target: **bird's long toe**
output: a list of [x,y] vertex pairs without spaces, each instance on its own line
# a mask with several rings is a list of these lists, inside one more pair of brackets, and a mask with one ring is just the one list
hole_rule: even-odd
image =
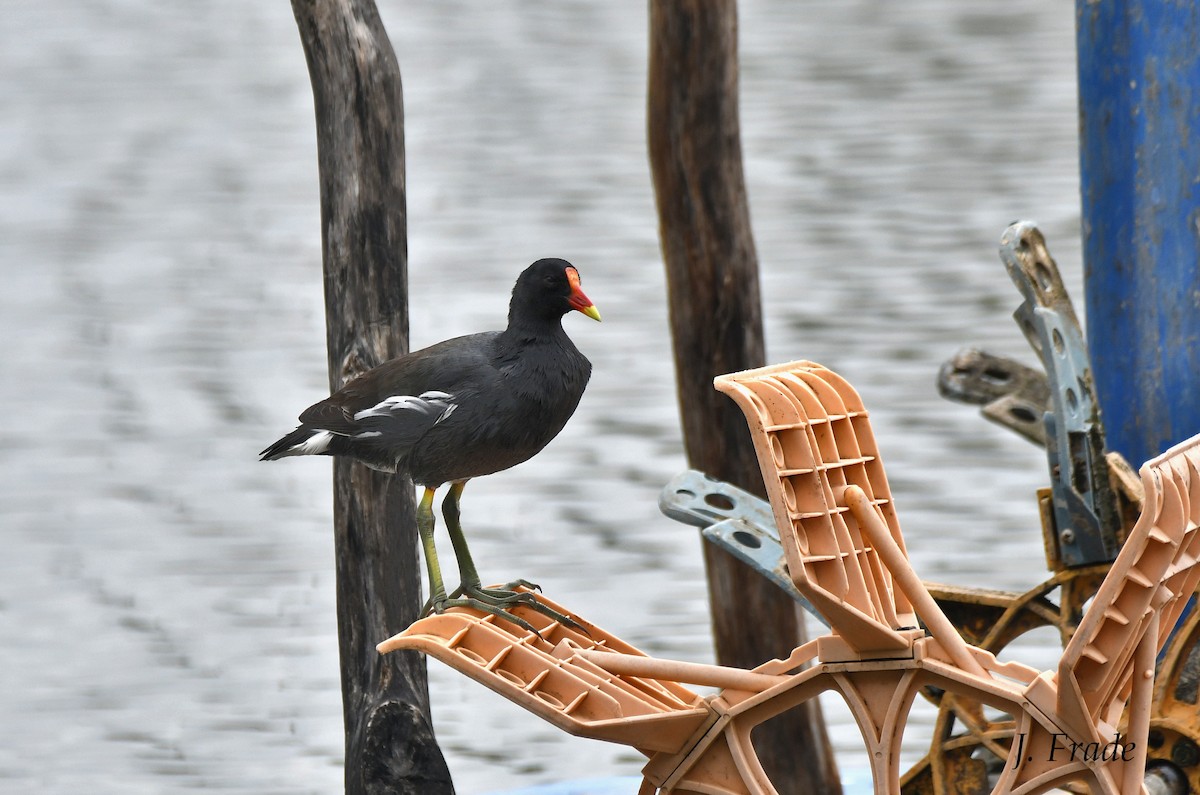
[[517,579],[507,583],[503,587],[504,590],[513,591],[520,587],[522,587],[531,591],[542,592],[541,586],[537,584],[524,579]]
[[[493,603],[494,599],[490,597],[485,600],[467,596],[462,596],[463,590],[461,586],[450,595],[436,601],[432,600],[427,601],[422,611],[422,616],[426,616],[444,613],[447,609],[455,607],[465,607],[512,622],[527,631],[542,639],[541,634],[534,626],[524,619],[510,613],[503,607]],[[514,602],[511,606],[524,602]],[[524,594],[513,594],[519,596]]]
[[501,589],[464,586],[459,588],[468,597],[478,602],[485,603],[504,611],[519,606],[525,606],[569,628],[589,634],[585,628],[573,619],[541,602],[530,590],[522,591],[514,590],[515,587],[520,586],[530,589],[537,589],[537,586],[524,580],[517,580]]
[[[427,601],[420,612],[422,616],[440,614],[450,607],[467,607],[512,622],[541,638],[541,633],[527,621],[509,612],[512,608],[526,607],[571,629],[590,635],[586,628],[570,617],[539,601],[532,590],[539,587],[525,580],[516,580],[502,588],[487,588],[470,584],[461,585],[449,594],[442,594]],[[518,587],[522,587],[530,590],[513,590]]]
[[523,597],[528,597],[528,601],[522,599],[522,604],[526,604],[532,609],[541,614],[569,628],[580,632],[590,637],[591,633],[583,626],[568,616],[552,608],[538,600],[531,593],[524,593],[519,595]]

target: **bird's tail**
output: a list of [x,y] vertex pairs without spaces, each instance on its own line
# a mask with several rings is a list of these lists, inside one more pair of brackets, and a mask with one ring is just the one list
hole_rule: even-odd
[[288,456],[321,454],[328,450],[332,435],[329,431],[309,427],[301,426],[260,452],[260,460],[273,460]]

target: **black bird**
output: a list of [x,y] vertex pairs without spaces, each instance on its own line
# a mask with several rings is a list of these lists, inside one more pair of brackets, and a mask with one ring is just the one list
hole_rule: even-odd
[[[536,601],[531,594],[514,590],[519,585],[537,587],[519,579],[502,589],[483,589],[459,523],[459,499],[467,481],[521,464],[543,449],[561,430],[576,409],[590,376],[591,364],[562,330],[562,317],[574,309],[598,321],[601,314],[581,290],[578,270],[565,260],[552,258],[537,260],[519,275],[512,293],[507,329],[454,338],[393,359],[355,378],[330,397],[306,409],[299,417],[301,425],[260,453],[263,461],[298,455],[332,455],[349,457],[377,470],[406,475],[424,489],[416,515],[430,582],[430,597],[425,610],[440,613],[450,606],[470,606],[534,629],[504,610],[522,603],[569,625],[576,623]],[[438,486],[451,484],[442,506],[462,580],[458,590],[446,594],[434,544],[433,499]]]

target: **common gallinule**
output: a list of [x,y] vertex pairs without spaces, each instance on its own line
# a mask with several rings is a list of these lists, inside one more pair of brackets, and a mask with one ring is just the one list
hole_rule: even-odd
[[[562,317],[574,309],[598,321],[601,314],[581,290],[578,270],[564,259],[539,259],[520,274],[513,289],[506,329],[454,338],[393,359],[351,380],[332,396],[306,409],[299,417],[301,425],[260,453],[263,461],[298,455],[333,455],[351,458],[378,470],[406,475],[424,489],[417,510],[417,523],[431,584],[427,611],[440,613],[449,606],[470,606],[534,629],[527,623],[504,610],[522,603],[565,623],[575,623],[536,601],[531,594],[514,588],[530,584],[519,579],[502,589],[483,588],[460,525],[459,499],[467,481],[521,464],[543,449],[562,429],[580,401],[591,372],[591,364],[562,329]],[[442,506],[462,581],[458,590],[447,596],[434,545],[433,499],[438,486],[451,484]]]

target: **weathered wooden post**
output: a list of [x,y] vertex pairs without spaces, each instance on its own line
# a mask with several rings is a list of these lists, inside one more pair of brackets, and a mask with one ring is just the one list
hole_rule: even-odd
[[[685,445],[690,466],[763,496],[765,492],[749,435],[738,407],[712,388],[714,375],[764,365],[764,344],[756,260],[743,174],[738,111],[737,13],[736,0],[651,0],[648,108],[649,151],[659,215],[661,243],[670,286],[670,316]],[[790,652],[804,634],[803,624],[793,601],[771,583],[711,544],[704,544],[718,662],[746,668]],[[842,791],[820,713],[815,707],[794,710],[766,724],[753,738],[761,761],[780,792],[836,794]]]
[[[408,346],[405,173],[402,90],[398,64],[373,0],[291,0],[313,85],[317,123],[328,356],[331,389],[336,389],[356,373],[405,352]],[[379,656],[374,645],[413,621],[420,610],[422,577],[416,542],[413,491],[407,480],[375,472],[339,458],[334,463],[334,497],[337,604],[346,744],[345,789],[348,794],[403,793],[430,795],[453,792],[450,776],[430,726],[425,661],[414,651]]]
[[1087,334],[1096,388],[1104,417],[1108,447],[1119,451],[1135,466],[1200,430],[1200,5],[1166,0],[1076,0]]

